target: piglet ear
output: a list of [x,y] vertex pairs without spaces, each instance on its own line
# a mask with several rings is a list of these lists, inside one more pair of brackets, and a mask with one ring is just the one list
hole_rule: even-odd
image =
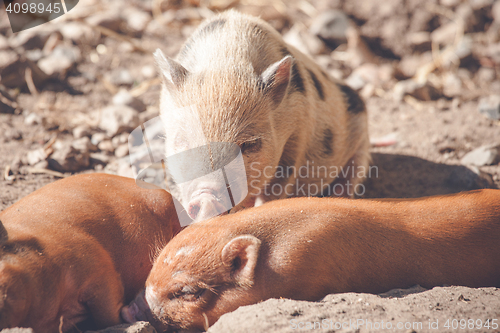
[[224,265],[230,267],[231,276],[239,286],[251,286],[254,281],[254,273],[258,258],[259,250],[261,242],[258,238],[250,235],[243,235],[235,238],[228,242],[224,247],[222,251],[222,261]]
[[8,239],[8,234],[2,222],[0,220],[0,245],[7,241]]
[[269,66],[260,76],[260,81],[265,94],[270,96],[270,98],[274,101],[276,105],[280,104],[285,94],[290,81],[291,75],[291,69],[293,64],[293,60],[292,56],[288,55],[279,61]]
[[189,72],[180,64],[174,60],[168,57],[166,57],[160,49],[157,49],[153,55],[156,61],[157,66],[163,79],[164,83],[168,86],[178,87],[182,85]]

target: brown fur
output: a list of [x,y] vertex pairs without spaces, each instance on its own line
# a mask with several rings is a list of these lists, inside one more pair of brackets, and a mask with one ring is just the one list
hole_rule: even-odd
[[416,284],[429,288],[440,285],[460,285],[472,287],[500,286],[500,190],[480,190],[445,196],[438,196],[419,199],[386,201],[304,198],[275,201],[256,208],[194,224],[186,228],[165,247],[155,263],[146,283],[146,297],[159,329],[186,328],[204,329],[206,315],[211,326],[223,314],[244,305],[252,304],[270,298],[280,297],[311,301],[318,300],[330,293],[355,292],[379,293],[395,288],[406,288]]
[[120,323],[120,308],[141,290],[152,265],[152,256],[181,229],[170,195],[162,190],[147,190],[139,188],[132,179],[102,174],[92,174],[69,177],[46,186],[34,192],[0,213],[1,224],[6,229],[0,231],[0,328],[20,326],[33,328],[37,333],[58,332],[61,322],[63,332],[69,331],[79,322],[88,319],[94,323],[97,329]]
[[[367,168],[370,161],[367,119],[364,103],[357,97],[358,104],[351,110],[350,102],[353,98],[339,88],[340,83],[328,76],[313,60],[285,42],[276,30],[260,19],[229,10],[203,23],[187,42],[175,60],[165,57],[159,49],[155,54],[164,81],[159,109],[167,124],[171,121],[180,108],[195,104],[206,140],[213,142],[232,142],[240,145],[243,152],[249,186],[249,195],[240,207],[254,206],[257,195],[263,201],[292,196],[305,196],[298,189],[303,184],[317,184],[319,190],[305,195],[320,195],[336,178],[329,173],[319,176],[310,172],[309,176],[301,178],[292,173],[289,177],[276,176],[275,170],[280,166],[298,169],[309,162],[309,169],[323,166],[340,168],[345,166]],[[289,184],[288,193],[273,193],[269,190],[275,183],[283,187]],[[167,134],[167,154],[175,153],[175,139]],[[353,186],[363,181],[363,176],[348,178]],[[259,141],[259,149],[245,149],[255,141]]]

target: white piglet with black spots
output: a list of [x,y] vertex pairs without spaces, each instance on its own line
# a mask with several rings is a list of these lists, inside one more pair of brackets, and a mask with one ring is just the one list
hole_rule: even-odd
[[[266,201],[285,197],[330,195],[353,196],[355,186],[361,183],[366,176],[370,159],[367,115],[364,103],[355,91],[344,84],[331,78],[310,58],[284,42],[280,34],[263,20],[231,10],[215,16],[202,24],[185,43],[175,60],[166,57],[159,49],[154,55],[163,79],[160,106],[160,112],[167,128],[166,154],[170,155],[205,142],[228,142],[238,144],[243,154],[249,194],[236,206],[235,210],[256,205]],[[210,217],[223,203],[226,186],[202,180],[189,182],[189,186],[178,186],[180,201],[195,221]],[[228,151],[210,150],[211,166]]]

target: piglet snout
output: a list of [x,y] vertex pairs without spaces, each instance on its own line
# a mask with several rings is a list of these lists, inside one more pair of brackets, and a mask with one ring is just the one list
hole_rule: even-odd
[[124,306],[121,310],[121,315],[123,320],[128,323],[134,323],[138,321],[151,321],[153,316],[147,302],[145,298],[145,290],[142,290],[136,297],[128,306]]

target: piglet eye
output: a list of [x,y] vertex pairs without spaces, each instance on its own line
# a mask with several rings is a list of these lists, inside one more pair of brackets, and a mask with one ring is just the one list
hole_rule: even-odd
[[261,149],[262,143],[261,139],[255,139],[257,140],[248,141],[241,144],[240,147],[243,153],[245,154],[258,152]]
[[195,301],[200,297],[203,295],[206,290],[206,289],[202,288],[185,286],[182,289],[177,291],[172,294],[173,298],[181,298],[186,301]]

